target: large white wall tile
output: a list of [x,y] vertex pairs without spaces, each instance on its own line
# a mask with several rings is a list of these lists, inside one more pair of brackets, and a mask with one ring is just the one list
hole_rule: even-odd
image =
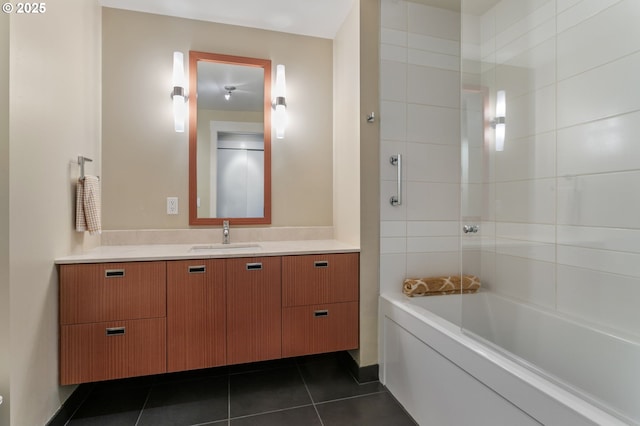
[[614,274],[599,272],[588,269],[559,265],[557,271],[557,305],[560,312],[611,328],[633,334],[636,338],[640,337],[640,309],[638,309],[638,300],[640,300],[640,279]]
[[632,113],[558,130],[558,175],[592,174],[606,172],[640,169],[640,145],[637,138],[640,133],[640,112]]
[[402,63],[406,63],[408,55],[408,51],[406,47],[404,47],[388,44],[382,44],[380,47],[380,57],[382,60],[399,62]]
[[415,181],[442,182],[457,183],[460,181],[460,148],[454,145],[445,145],[414,143],[407,143],[407,157],[405,162],[408,181]]
[[405,199],[408,220],[454,220],[458,218],[459,212],[459,184],[414,182],[410,181],[406,184],[407,190],[407,195]]
[[403,280],[407,277],[407,254],[381,254],[380,259],[380,293],[389,292],[401,292]]
[[558,264],[578,267],[603,272],[640,278],[640,254],[636,253],[620,252],[608,250],[603,250],[579,247],[559,245],[557,251],[557,260]]
[[549,225],[529,223],[496,222],[495,227],[494,236],[498,236],[504,239],[519,240],[544,243],[556,243],[556,225]]
[[640,81],[637,77],[640,73],[640,52],[638,52],[580,74],[566,80],[559,81],[557,88],[558,127],[562,128],[633,111],[640,109]]
[[455,40],[451,40],[443,38],[424,35],[412,32],[408,34],[408,48],[443,54],[460,57],[460,42]]
[[[499,32],[496,37],[496,47],[500,49],[509,44],[511,44],[517,40],[526,41],[527,43],[538,44],[539,40],[539,36],[534,34],[544,28],[543,32],[548,32],[551,36],[555,35],[555,1],[547,1],[537,9],[526,15],[515,24],[508,27],[503,31]],[[553,30],[546,29],[551,23],[553,26]]]
[[483,198],[486,193],[485,190],[488,185],[473,183],[469,184],[462,182],[460,196],[461,200],[461,217],[481,217],[485,216],[485,212],[489,211],[488,207],[485,203],[487,199]]
[[380,133],[381,139],[404,141],[406,138],[406,133],[407,111],[406,104],[401,102],[383,101],[381,102],[380,125]]
[[409,91],[407,99],[409,103],[415,103],[425,105],[431,105],[458,108],[460,96],[460,73],[458,72],[414,65],[408,65],[408,83]]
[[413,49],[409,49],[408,54],[408,63],[410,64],[437,68],[454,71],[460,71],[460,58],[456,56],[431,52],[422,50]]
[[640,254],[640,229],[632,229],[601,227],[571,226],[561,225],[557,227],[557,243],[563,245],[575,246],[607,250],[626,252],[630,252]]
[[[506,94],[506,130],[505,145],[513,138],[521,138],[547,132],[554,131],[556,126],[556,85],[551,85],[517,97],[512,96],[508,91]],[[502,89],[501,85],[498,89]]]
[[407,221],[381,221],[380,232],[381,238],[390,237],[406,237],[407,233]]
[[617,173],[566,177],[558,179],[558,224],[628,228],[640,228],[638,212],[640,212],[640,172],[625,172]]
[[407,12],[407,1],[403,0],[381,0],[381,27],[407,31],[407,22],[408,17]]
[[407,253],[434,252],[456,252],[459,248],[459,237],[408,237],[406,241],[406,249]]
[[500,88],[506,91],[513,97],[518,97],[538,89],[555,84],[556,78],[556,44],[555,39],[550,39],[510,59],[503,64],[497,65],[495,70],[496,76],[496,81],[500,82]]
[[539,305],[553,309],[555,308],[555,291],[556,287],[555,274],[555,264],[550,262],[545,262],[500,254],[496,254],[496,275],[495,279],[491,284],[492,290],[504,295],[518,299],[528,303]]
[[560,33],[576,25],[577,25],[610,7],[624,0],[558,0],[558,33]]
[[387,28],[381,28],[380,31],[381,44],[385,45],[392,45],[402,47],[408,47],[408,33],[405,31]]
[[449,108],[436,106],[412,104],[407,104],[407,141],[443,144],[459,146],[460,142],[460,110],[456,108]]
[[532,180],[500,183],[496,183],[496,219],[501,222],[524,222],[544,224],[551,224],[555,223],[556,197],[555,179],[541,179],[537,180]]
[[556,136],[555,132],[549,132],[522,139],[509,139],[505,144],[504,151],[495,153],[495,177],[496,181],[507,181],[531,179],[555,177],[556,169]]
[[[640,37],[640,26],[636,24],[640,21],[640,3],[636,0],[625,0],[566,30],[558,35],[558,79],[562,80],[568,77],[599,66],[640,50],[637,41]],[[602,7],[607,1],[598,0],[598,7]],[[573,8],[565,13],[568,14],[577,8]],[[591,4],[594,2],[584,2],[581,4]]]
[[385,101],[406,102],[407,84],[407,65],[403,63],[383,60],[380,64],[380,98]]
[[531,241],[517,240],[498,238],[496,240],[496,253],[506,255],[547,262],[555,262],[556,256],[555,244],[550,244]]
[[424,5],[419,3],[408,2],[408,28],[411,33],[419,34],[453,40],[460,40],[460,14],[456,12],[448,10]]
[[458,236],[460,229],[458,221],[410,221],[406,223],[407,233],[412,236]]
[[382,254],[407,253],[407,238],[394,237],[386,238],[384,237],[380,239],[380,253]]
[[416,253],[409,253],[406,255],[407,263],[406,278],[417,278],[433,276],[446,276],[457,275],[460,268],[460,259],[459,250],[449,252],[438,252]]
[[548,4],[551,3],[555,4],[555,0],[501,0],[495,7],[495,22],[496,32],[499,33],[506,31],[510,27],[517,24],[527,25],[526,23],[528,16],[536,15],[536,11]]
[[541,25],[533,29],[529,32],[507,44],[501,45],[498,44],[499,37],[497,40],[496,55],[496,64],[503,64],[522,54],[538,45],[550,40],[555,41],[556,27],[555,19],[549,19]]

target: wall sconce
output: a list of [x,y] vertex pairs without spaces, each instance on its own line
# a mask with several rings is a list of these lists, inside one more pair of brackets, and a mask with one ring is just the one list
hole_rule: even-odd
[[176,132],[184,132],[187,112],[187,107],[186,103],[188,98],[185,86],[185,78],[183,52],[173,52],[173,91],[170,93],[173,101],[174,127]]
[[283,139],[287,122],[286,105],[286,92],[285,69],[285,65],[277,65],[276,72],[276,79],[274,95],[275,96],[271,107],[275,110],[273,122],[275,129],[277,139]]
[[496,94],[496,115],[494,120],[490,123],[495,130],[495,147],[496,151],[504,151],[505,134],[506,130],[505,124],[506,110],[506,96],[504,90],[499,90]]

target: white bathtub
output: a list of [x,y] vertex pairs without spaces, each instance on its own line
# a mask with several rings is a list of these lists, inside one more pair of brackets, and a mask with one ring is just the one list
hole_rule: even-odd
[[[402,294],[383,294],[380,298],[380,379],[420,425],[446,426],[483,425],[636,425],[640,424],[640,345],[580,325],[548,312],[517,303],[487,292],[477,294],[408,298]],[[460,325],[463,311],[465,316],[463,324],[478,334],[495,341],[511,352],[506,352],[472,333],[462,332]],[[581,391],[566,385],[563,379],[581,387]],[[474,315],[475,309],[483,309],[483,315]],[[519,357],[527,359],[534,364],[528,364]]]

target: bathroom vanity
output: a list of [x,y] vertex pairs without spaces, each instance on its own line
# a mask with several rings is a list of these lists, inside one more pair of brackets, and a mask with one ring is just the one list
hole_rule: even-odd
[[358,348],[359,331],[359,250],[332,240],[297,242],[269,242],[226,249],[221,247],[175,245],[153,246],[104,246],[86,254],[57,259],[60,281],[60,383],[64,385],[252,362]]

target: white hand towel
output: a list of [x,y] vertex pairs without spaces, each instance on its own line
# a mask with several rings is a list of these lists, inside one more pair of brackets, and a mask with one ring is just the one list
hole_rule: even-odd
[[89,231],[92,235],[101,233],[101,207],[100,186],[99,177],[86,175],[83,179],[78,180],[76,195],[76,230],[79,232]]

